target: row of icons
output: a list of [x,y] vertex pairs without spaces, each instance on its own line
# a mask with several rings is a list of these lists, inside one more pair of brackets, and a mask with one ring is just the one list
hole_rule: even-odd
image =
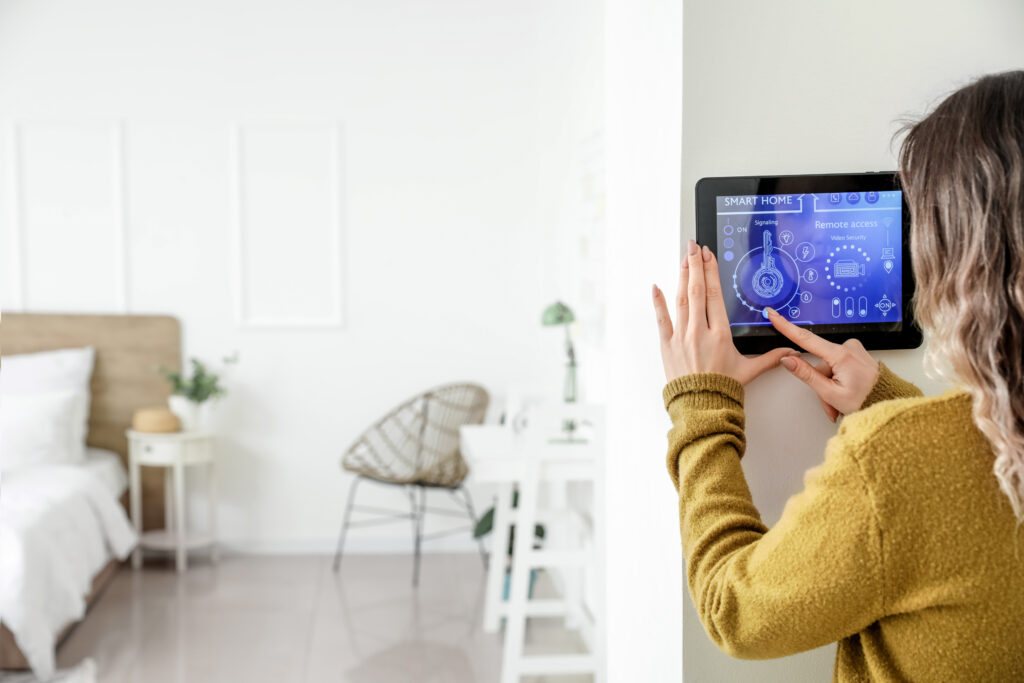
[[[850,259],[841,259],[832,264],[832,277],[838,280],[842,279],[855,278],[865,275],[866,268],[864,263],[859,263]],[[817,271],[811,267],[802,272],[803,279],[810,284],[816,282],[818,275]],[[894,261],[889,258],[883,261],[883,267],[886,273],[891,273],[894,266]]]
[[[861,198],[861,194],[857,192],[851,192],[845,194],[847,203],[853,205],[858,204]],[[879,199],[879,193],[875,191],[869,191],[864,194],[864,200],[870,204],[875,204]],[[829,202],[832,204],[840,204],[844,193],[829,193]]]
[[[832,276],[837,280],[860,277],[865,275],[865,264],[846,259],[835,262],[832,267]],[[817,270],[810,268],[803,271],[802,276],[807,283],[812,284],[816,282],[818,277]],[[894,264],[892,260],[883,261],[883,267],[887,273],[891,273]]]
[[[845,306],[840,298],[836,297],[832,299],[832,318],[838,318],[842,317],[851,318],[858,316],[864,319],[868,314],[868,301],[866,296],[860,296],[855,305],[854,297],[846,297]],[[875,305],[885,318],[890,311],[896,309],[896,304],[889,299],[885,294]],[[790,307],[788,313],[790,317],[795,319],[801,317],[801,311],[799,307]],[[808,303],[811,299],[809,292],[802,292],[801,299],[804,303]],[[767,312],[762,315],[767,318]]]
[[[852,262],[846,261],[840,261],[834,265],[834,276],[838,278],[843,277],[864,276],[864,265],[849,267]],[[814,246],[808,242],[803,242],[796,246],[795,253],[796,259],[803,262],[809,262],[815,255]],[[882,249],[881,257],[884,270],[889,274],[894,269],[895,249],[887,246]],[[723,254],[724,261],[734,261],[735,255],[731,250],[734,245],[733,237],[726,237],[723,241],[723,246],[726,250]],[[784,230],[777,236],[781,244],[785,246],[791,245],[795,239],[792,231]],[[732,225],[726,225],[723,229],[726,235],[731,235],[733,231]],[[813,282],[814,278],[807,281]]]
[[[845,318],[853,318],[855,314],[862,318],[868,316],[868,302],[867,297],[861,296],[857,301],[856,309],[854,303],[854,297],[846,297],[845,302],[845,307],[839,296],[832,299],[832,318],[840,318],[845,314]],[[874,305],[881,313],[886,318],[887,314],[896,307],[896,304],[889,299],[886,294]]]

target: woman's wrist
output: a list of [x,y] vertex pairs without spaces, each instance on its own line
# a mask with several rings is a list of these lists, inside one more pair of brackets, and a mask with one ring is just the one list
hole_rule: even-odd
[[688,406],[695,407],[720,407],[722,403],[737,403],[742,406],[744,395],[743,385],[736,379],[723,374],[711,372],[703,372],[683,375],[668,382],[663,389],[663,399],[666,409],[677,399],[683,399]]
[[913,384],[904,380],[891,371],[884,363],[878,362],[878,374],[870,391],[861,405],[861,410],[882,401],[895,399],[917,397],[922,395],[921,391]]

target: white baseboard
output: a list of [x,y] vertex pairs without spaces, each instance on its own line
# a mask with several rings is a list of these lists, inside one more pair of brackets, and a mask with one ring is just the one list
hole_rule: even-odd
[[[334,555],[337,539],[225,539],[219,544],[223,553],[229,555]],[[412,554],[413,549],[412,537],[406,540],[394,539],[359,539],[350,537],[346,541],[345,554]],[[423,554],[440,553],[479,553],[478,546],[472,540],[452,538],[438,538],[424,543],[422,550]]]

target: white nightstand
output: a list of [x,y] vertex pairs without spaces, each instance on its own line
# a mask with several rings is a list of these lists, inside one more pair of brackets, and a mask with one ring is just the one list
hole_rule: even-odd
[[[130,483],[130,504],[132,521],[141,541],[133,554],[133,568],[140,568],[142,548],[176,552],[176,570],[180,572],[186,570],[187,550],[209,546],[213,562],[217,563],[216,526],[216,482],[214,460],[215,438],[208,432],[146,433],[128,430]],[[142,532],[142,509],[140,471],[141,466],[165,467],[170,469],[165,477],[165,530]],[[209,530],[205,533],[186,532],[185,506],[185,466],[205,465],[207,469],[207,494]]]

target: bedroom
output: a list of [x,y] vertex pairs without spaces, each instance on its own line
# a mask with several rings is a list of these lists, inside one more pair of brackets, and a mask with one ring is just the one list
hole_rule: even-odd
[[[215,487],[210,508],[205,465],[183,467],[187,552],[179,575],[173,539],[151,535],[176,523],[174,468],[141,466],[141,501],[147,545],[138,571],[125,556],[111,581],[91,546],[5,572],[6,590],[23,600],[4,613],[7,655],[19,644],[39,674],[69,675],[91,659],[98,680],[396,680],[433,667],[478,681],[498,678],[502,632],[483,632],[479,611],[484,570],[462,506],[443,491],[426,491],[426,505],[460,513],[425,515],[423,536],[452,529],[458,533],[423,539],[417,589],[412,586],[414,540],[408,520],[351,529],[338,573],[332,563],[354,474],[340,467],[342,456],[359,435],[407,399],[439,385],[469,381],[490,394],[489,424],[501,419],[506,392],[561,394],[564,369],[563,331],[541,326],[541,313],[557,298],[573,302],[581,397],[596,397],[600,319],[602,70],[600,7],[580,1],[479,6],[467,2],[139,3],[105,0],[96,4],[3,2],[0,12],[0,273],[4,394],[54,373],[55,389],[91,392],[87,442],[119,455],[123,467],[107,493],[130,521],[128,431],[135,411],[165,405],[173,387],[160,368],[191,372],[190,359],[199,359],[226,390],[201,428],[214,435]],[[39,565],[74,563],[85,553],[91,560],[60,591],[86,594],[88,573],[101,589],[79,625],[65,633],[82,600],[70,600],[44,624],[37,618],[58,584],[14,588]],[[406,487],[363,482],[356,493],[356,505],[408,512]],[[42,506],[49,528],[6,516],[30,540],[60,526],[58,506]],[[496,485],[466,480],[478,516],[491,506]],[[104,529],[118,556],[131,544],[121,519]],[[2,494],[34,499],[40,491],[5,475]],[[157,434],[136,440],[142,461],[167,444]],[[455,622],[414,631],[414,609],[437,622],[446,610]],[[86,349],[71,360],[23,355],[50,349]],[[382,641],[375,636],[382,618],[410,631]],[[2,411],[13,422],[21,402],[11,396]],[[546,631],[579,650],[575,639],[553,626]],[[214,528],[218,560],[202,542]],[[84,466],[107,455],[90,450]]]
[[[0,630],[0,682],[179,681],[501,681],[820,680],[831,673],[833,647],[753,667],[719,653],[701,629],[682,578],[676,495],[664,472],[663,378],[649,298],[651,281],[673,290],[681,242],[692,235],[692,184],[703,175],[893,168],[893,124],[972,76],[1022,64],[1017,3],[996,0],[975,11],[944,0],[919,31],[909,31],[919,8],[869,2],[863,12],[794,0],[773,9],[741,0],[253,1],[7,0],[0,4]],[[345,455],[382,423],[411,434],[434,429],[416,417],[450,383],[487,391],[431,436],[467,463],[415,483],[401,473],[371,476]],[[783,466],[751,458],[753,495],[775,521],[836,426],[812,424]],[[520,448],[579,448],[585,468],[527,473],[544,483],[533,489],[492,462],[521,430]],[[752,103],[777,97],[781,73],[802,69],[815,85],[846,71],[859,99],[823,86],[794,88],[789,106],[758,114],[728,105],[741,85]],[[776,373],[749,394],[752,406],[817,410],[817,403]],[[893,51],[874,60],[824,50],[842,36],[870,36]],[[788,444],[789,424],[754,418],[749,424],[768,452]],[[920,373],[920,350],[879,355],[930,391],[942,388]],[[545,535],[495,542],[499,530],[534,512]],[[764,56],[756,65],[720,51],[713,35],[723,31]],[[822,59],[808,65],[796,48],[777,48],[779,35],[811,39]],[[523,557],[564,550],[580,553],[537,572]],[[32,441],[52,455],[49,465],[14,466]],[[222,394],[194,378],[193,358],[217,378]],[[142,469],[132,487],[131,453]],[[492,531],[473,537],[482,518]]]

